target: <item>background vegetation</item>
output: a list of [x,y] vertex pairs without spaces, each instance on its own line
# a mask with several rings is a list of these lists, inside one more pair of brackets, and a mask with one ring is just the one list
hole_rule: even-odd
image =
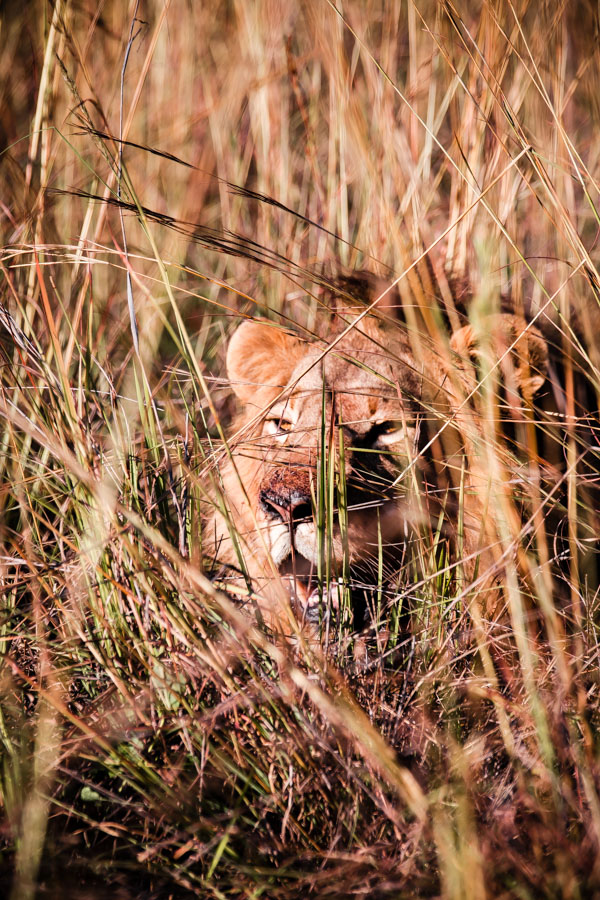
[[[384,0],[266,0],[15,3],[2,4],[0,60],[0,343],[0,586],[0,794],[2,809],[0,881],[5,894],[17,898],[319,897],[584,898],[600,893],[598,599],[589,490],[598,451],[598,180],[600,176],[600,80],[597,6],[584,2]],[[242,316],[258,314],[315,326],[325,280],[358,267],[395,281],[405,316],[418,309],[432,334],[458,313],[477,318],[503,303],[535,317],[551,338],[556,382],[562,384],[553,502],[535,480],[537,459],[524,468],[530,527],[506,536],[510,546],[522,546],[530,569],[527,590],[510,570],[505,587],[511,618],[488,623],[473,613],[468,591],[414,579],[415,620],[402,653],[375,634],[359,666],[351,639],[318,650],[259,631],[203,572],[200,512],[233,410],[222,367],[226,339]],[[413,265],[430,251],[431,272]]]

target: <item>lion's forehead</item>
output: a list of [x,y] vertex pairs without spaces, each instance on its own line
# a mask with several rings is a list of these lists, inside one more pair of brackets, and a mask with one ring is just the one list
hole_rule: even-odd
[[289,407],[297,424],[319,424],[323,415],[323,400],[325,404],[325,415],[328,421],[333,410],[336,423],[350,426],[359,433],[365,431],[375,423],[390,421],[413,417],[412,404],[404,400],[401,395],[366,390],[364,385],[358,386],[348,386],[348,390],[330,390],[326,388],[326,395],[324,399],[322,386],[318,391],[298,391],[290,398]]
[[343,342],[324,353],[322,346],[316,345],[307,348],[306,354],[295,366],[290,379],[290,384],[300,385],[306,390],[321,388],[324,380],[331,385],[352,387],[359,386],[367,387],[374,392],[380,391],[387,386],[399,384],[413,387],[418,377],[418,368],[404,346],[397,346],[391,341],[387,349],[366,340],[354,347]]
[[409,417],[420,392],[420,378],[406,357],[385,355],[380,348],[365,342],[360,347],[355,348],[352,356],[342,352],[332,352],[323,357],[322,351],[317,347],[311,349],[296,367],[289,382],[290,390],[288,403],[297,420],[321,419],[324,394],[327,407],[335,404],[337,415],[347,424]]

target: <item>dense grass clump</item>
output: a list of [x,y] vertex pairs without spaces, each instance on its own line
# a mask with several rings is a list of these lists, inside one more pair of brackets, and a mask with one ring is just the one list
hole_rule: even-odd
[[[591,3],[348,1],[337,5],[324,0],[191,3],[35,1],[1,7],[0,155],[0,605],[0,886],[13,899],[336,897],[585,898],[600,894],[600,760],[598,511],[600,358],[599,186],[600,72],[598,9]],[[504,523],[503,614],[488,617],[445,548],[443,520],[416,541],[392,590],[384,572],[375,574],[365,631],[348,615],[318,643],[292,622],[285,637],[253,615],[253,584],[230,580],[207,551],[206,508],[223,503],[218,472],[230,451],[236,407],[223,368],[227,339],[241,319],[258,316],[321,335],[332,289],[371,296],[393,284],[386,313],[445,348],[450,330],[503,309],[533,319],[551,346],[549,378],[529,417],[515,423],[481,369],[479,413],[485,420],[487,464],[511,473],[505,484],[519,514]],[[323,467],[316,514],[330,516],[333,471]],[[357,270],[372,273],[368,287],[357,288]]]

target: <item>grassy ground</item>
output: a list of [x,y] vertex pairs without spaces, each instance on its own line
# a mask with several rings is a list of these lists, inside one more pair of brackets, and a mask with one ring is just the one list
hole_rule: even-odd
[[[598,10],[591,3],[467,2],[325,1],[188,2],[6,2],[2,5],[0,60],[0,345],[0,654],[1,840],[0,885],[10,898],[318,897],[585,898],[600,895],[598,575],[590,484],[598,467],[598,184],[600,179]],[[529,562],[527,585],[509,572],[504,586],[511,620],[482,623],[453,582],[437,586],[444,603],[434,605],[414,573],[411,632],[401,653],[372,640],[367,665],[355,666],[352,643],[334,656],[286,645],[250,623],[202,572],[201,507],[234,405],[224,377],[225,342],[242,315],[258,314],[317,328],[322,281],[359,267],[394,281],[406,315],[417,309],[441,330],[457,308],[475,319],[503,304],[537,318],[552,344],[553,372],[565,403],[555,410],[555,476],[526,491],[531,529],[506,535]],[[411,265],[430,250],[431,274]]]

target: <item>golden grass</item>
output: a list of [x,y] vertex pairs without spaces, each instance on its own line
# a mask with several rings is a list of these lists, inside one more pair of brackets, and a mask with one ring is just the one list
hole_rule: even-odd
[[[598,236],[600,81],[597,10],[591,3],[437,2],[278,0],[196,3],[6,2],[1,13],[0,326],[0,531],[0,718],[2,829],[0,885],[13,898],[301,897],[586,898],[600,892],[598,640],[597,480],[600,390]],[[521,547],[521,572],[509,566],[503,590],[511,618],[486,623],[465,586],[439,573],[445,561],[426,549],[404,588],[417,613],[402,648],[367,639],[367,665],[355,665],[350,634],[338,635],[329,655],[298,640],[290,647],[253,623],[202,569],[201,517],[234,408],[223,365],[227,337],[241,317],[259,315],[317,331],[325,284],[354,269],[368,269],[392,285],[409,327],[441,343],[466,314],[475,325],[503,304],[526,314],[548,335],[562,408],[519,435],[526,474],[523,522],[503,533],[505,549]],[[535,446],[544,432],[555,449],[554,481],[544,472]],[[501,467],[501,447],[489,442],[486,464]]]

